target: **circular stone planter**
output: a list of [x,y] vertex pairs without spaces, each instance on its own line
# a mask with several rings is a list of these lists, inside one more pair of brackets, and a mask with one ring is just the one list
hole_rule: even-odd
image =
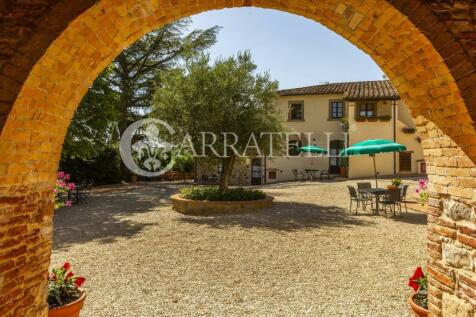
[[172,204],[174,210],[182,214],[195,215],[206,215],[223,213],[250,212],[259,209],[269,207],[273,204],[274,197],[268,196],[264,199],[248,201],[203,201],[187,199],[182,197],[178,194],[177,194],[170,197]]
[[79,317],[80,315],[80,311],[83,307],[86,295],[86,294],[87,293],[83,292],[80,298],[73,302],[67,304],[63,306],[54,308],[50,308],[48,312],[48,317]]
[[408,301],[412,311],[416,317],[427,317],[429,313],[429,311],[418,305],[414,302],[414,296],[417,294],[413,294],[409,299]]

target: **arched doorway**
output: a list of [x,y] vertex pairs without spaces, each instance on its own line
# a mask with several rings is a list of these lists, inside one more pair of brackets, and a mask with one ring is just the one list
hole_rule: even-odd
[[[388,75],[411,110],[416,121],[424,149],[431,187],[428,245],[428,258],[430,281],[430,308],[434,316],[453,313],[451,309],[472,313],[476,281],[472,276],[472,266],[461,266],[457,259],[458,255],[476,247],[476,231],[472,224],[474,201],[476,146],[473,108],[476,103],[475,67],[471,41],[463,41],[459,35],[474,36],[474,4],[468,0],[459,7],[423,1],[351,0],[330,0],[317,2],[309,0],[287,1],[203,1],[111,0],[85,1],[73,4],[65,0],[51,0],[39,9],[20,2],[31,16],[19,15],[20,19],[37,19],[19,26],[15,17],[16,5],[2,5],[0,12],[7,18],[2,22],[13,30],[13,36],[2,35],[1,71],[0,202],[1,228],[0,237],[5,244],[0,260],[1,315],[46,316],[45,296],[45,280],[51,249],[52,188],[65,133],[77,105],[98,73],[124,48],[144,34],[173,20],[207,10],[243,6],[254,6],[276,9],[300,15],[315,20],[335,31],[370,55]],[[446,23],[457,19],[459,23]]]

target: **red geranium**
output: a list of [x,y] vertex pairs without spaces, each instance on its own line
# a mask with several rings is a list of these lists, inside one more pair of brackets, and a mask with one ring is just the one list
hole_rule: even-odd
[[49,290],[48,299],[48,303],[50,308],[63,306],[80,298],[83,291],[78,288],[82,286],[86,279],[82,276],[75,276],[71,270],[71,265],[69,262],[65,262],[61,267],[55,268],[51,271],[53,272],[48,276],[48,286]]
[[424,278],[425,276],[421,267],[417,267],[414,273],[410,278],[408,284],[408,285],[413,288],[415,292],[418,291],[418,290],[420,286],[420,280]]
[[417,267],[415,271],[409,280],[408,285],[413,288],[414,294],[412,297],[415,303],[425,309],[428,309],[428,294],[427,289],[428,285],[428,281],[421,267]]
[[74,283],[76,283],[74,284],[78,287],[81,287],[84,282],[85,282],[85,278],[82,276],[80,276],[76,278]]

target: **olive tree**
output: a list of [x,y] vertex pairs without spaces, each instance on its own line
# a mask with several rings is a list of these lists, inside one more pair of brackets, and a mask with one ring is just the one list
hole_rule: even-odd
[[[278,152],[282,145],[278,140],[274,140],[274,134],[283,130],[283,119],[276,105],[278,82],[271,79],[269,73],[257,73],[250,52],[244,52],[228,58],[221,58],[211,63],[209,55],[201,55],[186,61],[183,67],[164,74],[161,78],[161,87],[155,92],[154,101],[154,116],[168,122],[176,129],[175,141],[180,144],[187,136],[197,155],[211,159],[221,159],[223,164],[223,172],[220,183],[220,191],[225,191],[228,187],[234,164],[243,154],[257,156],[269,154],[270,148],[270,143],[273,142],[274,150]],[[213,147],[205,145],[213,143]]]

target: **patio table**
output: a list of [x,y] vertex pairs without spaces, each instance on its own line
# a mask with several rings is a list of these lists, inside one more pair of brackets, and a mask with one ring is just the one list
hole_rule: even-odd
[[366,188],[362,189],[358,189],[359,193],[363,193],[367,194],[372,195],[376,198],[376,212],[378,215],[379,211],[379,206],[380,196],[382,196],[386,194],[387,190],[382,188]]

